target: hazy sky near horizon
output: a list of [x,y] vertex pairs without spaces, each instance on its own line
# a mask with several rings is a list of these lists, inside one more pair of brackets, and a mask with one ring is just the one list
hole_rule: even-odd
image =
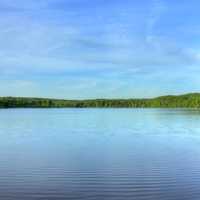
[[30,96],[64,98],[104,98],[120,97],[124,98],[133,97],[149,97],[168,94],[176,94],[200,91],[200,15],[200,0],[194,0],[70,0],[0,0],[0,96]]

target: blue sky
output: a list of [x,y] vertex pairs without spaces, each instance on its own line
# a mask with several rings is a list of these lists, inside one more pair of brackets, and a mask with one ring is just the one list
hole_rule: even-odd
[[81,0],[0,0],[0,96],[30,96],[64,98],[109,98],[149,97],[168,94],[176,94],[200,91],[200,15],[200,2],[195,0]]

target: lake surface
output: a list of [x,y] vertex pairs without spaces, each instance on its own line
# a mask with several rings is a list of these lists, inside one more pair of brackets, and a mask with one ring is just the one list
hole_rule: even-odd
[[0,109],[0,200],[7,200],[101,200],[200,200],[200,110],[170,109],[7,109]]

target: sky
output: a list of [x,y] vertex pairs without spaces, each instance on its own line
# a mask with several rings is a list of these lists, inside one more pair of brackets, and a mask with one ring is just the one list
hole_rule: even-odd
[[151,97],[169,94],[179,94],[191,92],[200,92],[200,13],[200,0],[0,0],[0,96],[50,97],[55,98],[77,99],[100,98],[118,98]]

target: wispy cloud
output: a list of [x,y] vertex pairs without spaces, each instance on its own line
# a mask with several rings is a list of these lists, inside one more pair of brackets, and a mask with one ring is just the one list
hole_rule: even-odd
[[[0,95],[16,95],[18,90],[20,95],[26,96],[32,94],[27,88],[33,88],[33,95],[75,98],[123,96],[123,97],[140,96],[154,96],[172,91],[185,91],[181,85],[183,78],[194,84],[198,83],[196,74],[200,71],[199,67],[200,62],[197,42],[198,36],[186,30],[191,23],[182,20],[184,12],[180,12],[181,6],[177,2],[165,0],[151,0],[135,1],[129,0],[125,3],[119,0],[104,1],[74,0],[15,0],[1,0],[0,5],[0,72],[1,80]],[[197,12],[192,22],[192,26],[197,28],[199,15]],[[187,90],[197,90],[197,86],[190,85]],[[191,3],[188,11],[192,13]],[[179,29],[186,34],[181,35]],[[172,83],[175,85],[173,90]]]
[[147,20],[147,33],[146,38],[147,42],[155,42],[154,36],[155,38],[156,36],[155,29],[159,27],[156,27],[157,22],[159,21],[164,11],[165,12],[167,8],[167,7],[166,3],[162,0],[152,0],[152,5],[150,9],[150,13]]

